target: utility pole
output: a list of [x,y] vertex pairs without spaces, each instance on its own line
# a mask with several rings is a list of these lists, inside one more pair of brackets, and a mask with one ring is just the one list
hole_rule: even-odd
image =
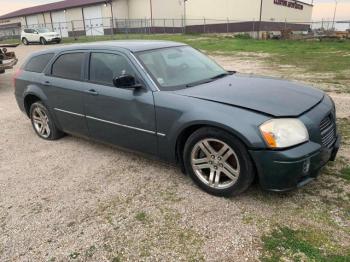
[[260,7],[260,14],[258,27],[257,34],[257,38],[260,39],[261,21],[262,23],[262,14],[263,4],[263,0],[261,0]]
[[338,2],[339,1],[335,0],[335,6],[333,20],[332,24],[332,28],[335,32],[335,22],[337,7]]
[[186,29],[187,21],[186,23],[187,19],[186,8],[186,2],[189,0],[184,0],[184,14],[183,18],[184,20],[183,25],[184,29],[184,33],[186,33]]
[[114,15],[113,8],[113,4],[112,0],[108,0],[107,4],[108,3],[110,4],[110,8],[112,23],[112,33],[110,34],[114,35],[115,31],[114,33]]
[[151,23],[151,34],[153,31],[153,9],[152,0],[150,0],[150,9]]

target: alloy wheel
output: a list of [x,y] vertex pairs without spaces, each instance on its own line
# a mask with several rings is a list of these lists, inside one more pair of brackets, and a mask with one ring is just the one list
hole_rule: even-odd
[[217,139],[211,139],[207,138],[199,141],[193,148],[191,154],[191,162],[192,168],[196,176],[205,184],[216,189],[225,189],[230,187],[236,183],[240,174],[240,164],[236,153],[229,145],[222,141]]
[[49,124],[49,119],[47,115],[41,108],[37,107],[33,110],[32,116],[33,122],[35,129],[40,136],[44,138],[48,138],[50,136],[51,132]]

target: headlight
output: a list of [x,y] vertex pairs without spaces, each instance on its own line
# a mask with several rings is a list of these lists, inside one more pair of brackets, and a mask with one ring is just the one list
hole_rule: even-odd
[[309,140],[309,135],[307,130],[304,124],[300,120],[291,118],[287,118],[285,119],[273,119],[266,122],[261,125],[260,128],[261,133],[265,141],[270,148],[284,148],[296,145],[304,142]]

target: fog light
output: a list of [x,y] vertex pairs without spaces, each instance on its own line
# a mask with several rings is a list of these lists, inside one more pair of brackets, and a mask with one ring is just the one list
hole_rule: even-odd
[[303,173],[305,174],[309,173],[310,167],[310,159],[308,159],[304,161],[303,166]]

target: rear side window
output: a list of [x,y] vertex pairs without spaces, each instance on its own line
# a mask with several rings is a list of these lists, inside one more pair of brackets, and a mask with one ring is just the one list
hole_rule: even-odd
[[55,76],[68,79],[77,80],[81,80],[82,71],[85,53],[69,53],[68,54],[64,54],[59,57],[55,62],[52,67],[52,75]]
[[41,73],[52,58],[54,54],[52,53],[47,53],[49,54],[44,54],[36,56],[30,59],[26,65],[24,69],[25,71]]

